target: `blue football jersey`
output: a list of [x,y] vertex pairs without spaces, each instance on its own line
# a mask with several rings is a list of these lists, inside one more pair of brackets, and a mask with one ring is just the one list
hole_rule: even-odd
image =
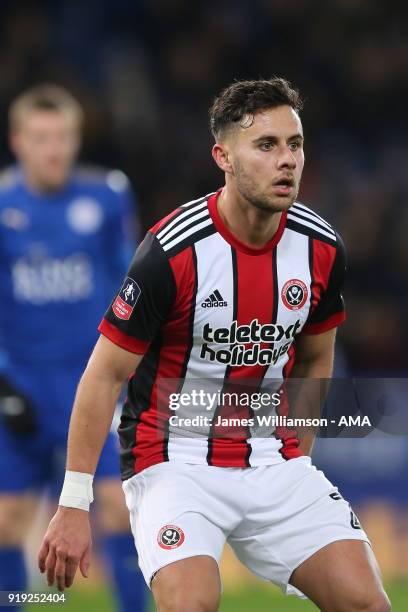
[[97,337],[97,327],[128,266],[138,237],[134,203],[127,178],[120,171],[77,168],[63,188],[51,194],[36,193],[28,187],[19,168],[13,167],[3,171],[0,177],[0,345],[13,362],[48,361],[70,358],[89,352]]

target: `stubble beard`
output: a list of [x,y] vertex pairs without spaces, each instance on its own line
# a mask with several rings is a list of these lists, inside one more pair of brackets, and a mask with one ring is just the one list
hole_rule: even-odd
[[282,212],[289,209],[296,200],[298,193],[298,189],[296,189],[290,197],[268,195],[260,191],[256,183],[243,170],[239,163],[237,165],[235,174],[237,190],[242,197],[252,206],[263,212],[272,214],[278,212]]

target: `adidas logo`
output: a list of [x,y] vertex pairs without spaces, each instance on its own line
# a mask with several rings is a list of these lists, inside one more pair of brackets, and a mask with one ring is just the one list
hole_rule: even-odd
[[225,307],[228,305],[226,301],[225,302],[223,298],[218,290],[216,290],[200,305],[204,308]]

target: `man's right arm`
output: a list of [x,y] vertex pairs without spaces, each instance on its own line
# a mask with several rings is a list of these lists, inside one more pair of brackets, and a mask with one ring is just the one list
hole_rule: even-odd
[[68,437],[67,470],[94,474],[105,441],[112,423],[113,415],[120,391],[124,382],[140,363],[142,356],[125,350],[101,335],[95,347],[78,387],[71,418]]
[[[142,359],[142,355],[131,353],[117,346],[102,335],[97,343],[78,387],[69,429],[68,444],[67,470],[90,475],[94,474],[102,448],[110,428],[116,404],[123,382],[138,365]],[[88,512],[76,507],[67,507],[60,505],[45,534],[38,556],[38,562],[41,572],[46,572],[48,584],[56,583],[60,591],[72,585],[79,565],[82,574],[86,577],[90,565],[91,537]]]
[[[149,231],[135,254],[121,288],[109,307],[99,328],[103,335],[98,341],[79,385],[71,419],[68,440],[67,472],[58,510],[48,528],[39,553],[38,561],[41,572],[46,572],[49,585],[56,579],[59,590],[72,585],[78,564],[82,574],[86,575],[90,557],[91,536],[87,509],[92,498],[91,491],[92,478],[105,440],[110,427],[117,399],[123,382],[138,365],[144,353],[156,336],[172,309],[177,293],[175,278],[167,256],[156,237]],[[129,287],[134,289],[131,298],[126,292]]]

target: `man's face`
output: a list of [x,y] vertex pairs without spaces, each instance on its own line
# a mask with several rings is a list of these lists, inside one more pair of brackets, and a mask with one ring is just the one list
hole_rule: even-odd
[[11,146],[14,153],[22,165],[27,175],[38,188],[53,190],[60,188],[67,180],[71,167],[79,148],[80,142],[80,134],[78,122],[74,116],[65,112],[53,110],[33,110],[21,119],[20,123],[11,134]]
[[297,198],[304,163],[303,140],[303,131],[299,116],[290,106],[284,105],[244,117],[240,125],[233,129],[226,137],[222,146],[228,151],[228,156],[231,166],[231,176],[240,195],[257,208],[267,211],[274,212],[287,210]]

